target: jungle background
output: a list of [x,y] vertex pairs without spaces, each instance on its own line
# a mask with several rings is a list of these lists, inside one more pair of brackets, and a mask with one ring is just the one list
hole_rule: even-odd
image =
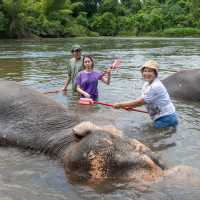
[[0,38],[18,38],[41,37],[52,37],[101,36],[177,36],[191,36],[200,37],[200,0],[80,0],[0,0]]

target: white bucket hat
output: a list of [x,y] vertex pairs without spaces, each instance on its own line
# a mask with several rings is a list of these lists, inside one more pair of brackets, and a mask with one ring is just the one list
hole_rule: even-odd
[[140,70],[141,70],[142,73],[145,67],[153,69],[157,72],[155,73],[158,73],[159,65],[155,60],[150,60],[146,62],[145,62],[143,66],[142,66]]

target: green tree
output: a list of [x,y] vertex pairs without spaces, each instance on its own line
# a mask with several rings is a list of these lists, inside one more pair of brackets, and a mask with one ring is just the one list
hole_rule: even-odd
[[83,2],[75,2],[71,4],[70,9],[72,10],[74,18],[75,17],[77,17],[80,13],[84,11],[84,6]]
[[95,17],[95,19],[92,25],[93,30],[97,32],[101,35],[106,36],[112,36],[116,35],[117,28],[117,24],[115,15],[113,15],[113,14],[109,12],[105,12],[104,14],[99,16]]
[[19,35],[23,35],[24,30],[23,17],[23,0],[3,0],[3,7],[5,15],[8,19],[8,35],[11,37],[17,37]]
[[126,9],[130,11],[130,13],[135,14],[142,8],[142,2],[139,0],[121,0],[122,5],[124,5]]
[[[103,0],[71,0],[72,5],[81,5],[81,7],[79,7],[79,12],[86,12],[88,17],[90,17],[97,13],[99,6],[102,4]],[[77,17],[77,12],[76,15]]]
[[63,9],[63,8],[65,4],[66,0],[44,0],[44,11],[46,15],[48,15],[52,12],[62,9]]
[[193,24],[199,28],[200,28],[200,1],[198,0],[191,0],[190,12],[192,16],[193,19],[192,20]]
[[102,13],[108,12],[112,13],[116,16],[125,15],[125,11],[123,5],[118,2],[120,1],[116,0],[104,0],[99,7],[99,13],[104,14]]
[[120,35],[135,35],[137,30],[135,24],[135,18],[132,14],[132,16],[121,16],[117,18],[117,30]]
[[1,0],[0,3],[0,31],[1,35],[5,33],[8,21],[4,14],[3,9],[3,5]]

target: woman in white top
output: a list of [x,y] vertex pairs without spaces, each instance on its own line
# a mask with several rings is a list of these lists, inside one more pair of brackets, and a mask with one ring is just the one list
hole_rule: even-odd
[[146,82],[143,86],[142,91],[142,96],[132,101],[117,103],[114,104],[114,108],[121,108],[134,107],[142,105],[145,105],[150,116],[153,119],[155,128],[164,128],[172,126],[177,126],[178,122],[174,106],[165,87],[159,79],[158,76],[158,71],[159,65],[156,61],[152,60],[149,60],[142,66],[141,71],[143,78]]

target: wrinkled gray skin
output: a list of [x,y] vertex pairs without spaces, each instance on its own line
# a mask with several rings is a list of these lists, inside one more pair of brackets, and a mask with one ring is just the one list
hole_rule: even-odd
[[162,81],[163,83],[166,87],[170,96],[175,98],[177,99],[191,101],[199,101],[200,99],[200,69],[194,69],[190,70],[186,70],[180,71],[166,78]]
[[73,174],[77,176],[82,176],[88,178],[106,178],[110,177],[129,178],[152,180],[163,175],[163,167],[156,155],[147,147],[138,141],[133,139],[123,138],[120,131],[113,127],[99,127],[89,122],[84,122],[80,123],[78,119],[67,112],[64,106],[61,105],[42,94],[38,92],[23,86],[18,83],[11,81],[0,80],[0,146],[6,146],[10,145],[42,152],[59,159],[64,163],[66,174]]

